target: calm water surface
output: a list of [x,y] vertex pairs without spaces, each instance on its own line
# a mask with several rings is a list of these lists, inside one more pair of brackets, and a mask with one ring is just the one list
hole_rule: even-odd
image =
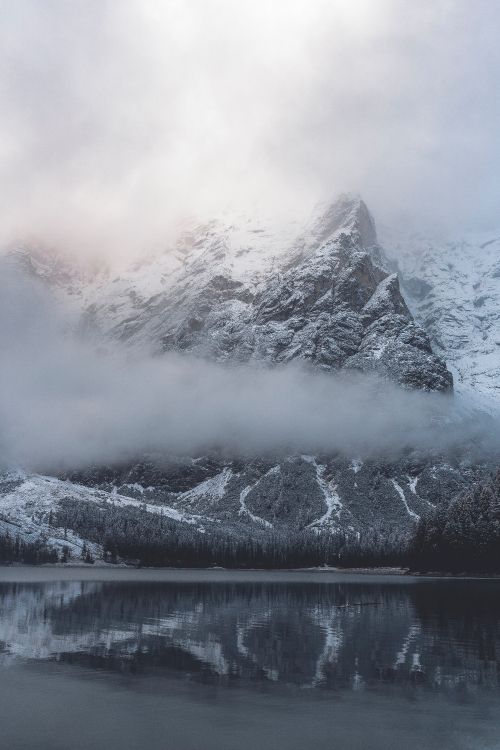
[[500,749],[500,581],[420,579],[323,573],[263,573],[0,568],[0,748],[12,750],[269,750],[389,750]]

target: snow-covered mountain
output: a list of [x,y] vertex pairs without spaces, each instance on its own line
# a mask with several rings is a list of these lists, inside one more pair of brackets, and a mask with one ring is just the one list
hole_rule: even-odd
[[445,359],[454,377],[456,391],[492,404],[498,399],[500,384],[500,232],[445,242],[422,236],[396,237],[389,235],[384,241],[388,254],[397,261],[404,295],[415,318],[429,334],[434,351]]
[[434,390],[450,389],[453,381],[443,361],[433,354],[426,334],[414,322],[400,292],[398,278],[383,269],[374,223],[362,199],[343,195],[337,202],[323,210],[291,241],[281,237],[282,246],[270,230],[246,227],[246,231],[215,223],[197,228],[172,253],[154,259],[120,278],[99,278],[81,293],[82,327],[96,335],[113,338],[158,353],[173,349],[222,361],[276,364],[301,358],[324,370],[351,369],[381,373],[405,385]]
[[[424,243],[404,247],[392,241],[386,251],[378,243],[375,224],[364,202],[358,196],[342,195],[334,204],[320,208],[308,223],[278,230],[259,219],[185,226],[172,247],[116,276],[105,269],[91,274],[57,263],[53,256],[21,249],[3,259],[49,288],[68,311],[68,322],[79,334],[99,342],[120,341],[135,350],[160,356],[167,351],[185,352],[225,363],[258,363],[268,366],[300,360],[321,371],[358,371],[376,373],[405,387],[450,393],[454,381],[445,361],[449,361],[460,385],[491,393],[500,387],[495,369],[500,349],[496,327],[500,299],[499,240],[477,246],[466,243],[439,249]],[[228,459],[216,454],[194,458],[163,458],[159,463],[143,456],[131,465],[91,467],[56,478],[8,474],[1,488],[0,509],[2,524],[16,524],[27,534],[33,534],[33,523],[39,523],[47,539],[62,537],[49,524],[50,513],[65,500],[98,504],[102,512],[130,504],[153,513],[159,508],[166,516],[201,529],[214,525],[236,531],[246,527],[263,532],[280,529],[359,532],[368,529],[411,530],[424,512],[483,476],[488,467],[472,465],[466,454],[454,458],[413,453],[392,462],[327,455]]]

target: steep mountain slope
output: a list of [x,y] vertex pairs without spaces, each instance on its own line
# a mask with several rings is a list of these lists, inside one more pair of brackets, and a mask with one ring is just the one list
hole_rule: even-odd
[[397,262],[405,296],[416,319],[429,334],[434,350],[445,359],[453,374],[457,391],[481,400],[488,409],[498,398],[500,382],[500,233],[448,242],[417,236],[398,238],[388,236],[385,241],[387,251]]

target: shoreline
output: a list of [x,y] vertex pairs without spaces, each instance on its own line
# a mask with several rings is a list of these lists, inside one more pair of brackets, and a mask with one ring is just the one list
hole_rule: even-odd
[[18,582],[37,583],[62,581],[92,581],[190,583],[202,582],[213,583],[329,583],[346,582],[361,583],[371,581],[381,583],[403,584],[410,583],[415,584],[431,581],[453,582],[476,581],[499,581],[500,574],[453,574],[436,571],[431,573],[416,573],[400,568],[335,568],[263,569],[221,568],[141,567],[109,564],[95,565],[54,563],[56,564],[28,565],[18,564],[0,565],[0,583]]

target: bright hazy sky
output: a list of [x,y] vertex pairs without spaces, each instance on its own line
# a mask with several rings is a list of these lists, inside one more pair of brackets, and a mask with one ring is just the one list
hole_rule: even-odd
[[0,154],[2,218],[0,244],[27,236],[85,253],[128,256],[164,241],[174,220],[186,214],[215,215],[227,207],[251,212],[256,201],[279,215],[306,213],[315,200],[328,199],[345,190],[360,191],[378,220],[386,223],[408,221],[430,229],[498,227],[500,156],[500,3],[490,0],[161,0],[2,0],[0,7]]

